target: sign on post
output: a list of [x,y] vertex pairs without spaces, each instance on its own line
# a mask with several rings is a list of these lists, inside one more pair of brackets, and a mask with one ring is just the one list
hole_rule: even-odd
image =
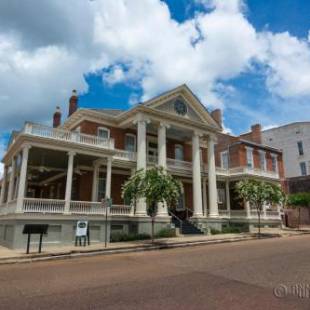
[[79,220],[77,223],[76,227],[76,231],[75,246],[77,246],[78,241],[80,246],[81,246],[81,241],[83,238],[84,244],[85,247],[86,245],[86,238],[88,238],[88,245],[89,243],[89,232],[88,221],[84,220]]

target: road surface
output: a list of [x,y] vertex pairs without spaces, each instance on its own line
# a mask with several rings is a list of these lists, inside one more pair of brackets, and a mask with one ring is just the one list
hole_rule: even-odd
[[[202,246],[147,252],[78,258],[59,261],[40,262],[15,265],[0,265],[0,309],[6,310],[15,309],[127,309],[239,309],[310,309],[310,279],[310,235],[303,236]],[[298,284],[299,290],[295,291]]]

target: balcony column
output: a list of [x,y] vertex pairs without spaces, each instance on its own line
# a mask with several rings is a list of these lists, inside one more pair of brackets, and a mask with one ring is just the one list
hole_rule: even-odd
[[[163,167],[166,172],[167,166],[167,161],[166,140],[166,129],[170,126],[164,123],[160,123],[159,127],[158,128],[158,165],[159,167]],[[158,206],[158,215],[161,216],[168,216],[168,208],[166,203],[159,203]]]
[[98,182],[100,166],[100,163],[96,163],[98,162],[94,163],[93,175],[92,192],[92,202],[97,202],[98,200]]
[[[142,115],[139,115],[139,119],[136,121],[137,125],[137,132],[138,130],[137,137],[137,170],[146,169],[146,128],[148,120],[144,119]],[[145,216],[147,215],[146,208],[146,204],[145,199],[142,198],[137,201],[136,211],[136,215],[141,216]]]
[[28,163],[29,151],[31,147],[30,145],[26,145],[23,147],[22,154],[22,160],[20,172],[19,183],[17,198],[17,212],[21,212],[22,210],[23,200],[25,196],[26,187],[27,177],[27,169]]
[[229,181],[227,178],[225,183],[226,189],[225,188],[226,195],[226,205],[228,216],[230,216],[230,212],[231,208],[230,203],[230,190]]
[[207,203],[208,205],[207,200],[207,178],[205,177],[204,176],[202,184],[203,190],[203,204],[204,216],[207,217],[208,212]]
[[193,217],[202,217],[203,215],[202,204],[202,196],[201,175],[201,166],[200,153],[199,134],[195,132],[192,138],[192,157],[193,189]]
[[209,136],[208,141],[208,178],[209,200],[209,217],[211,217],[215,218],[219,216],[218,206],[216,177],[215,158],[214,149],[215,141],[213,137]]
[[107,160],[107,166],[106,177],[106,181],[105,198],[109,199],[110,197],[111,199],[111,187],[112,169],[112,157],[108,157]]
[[70,205],[72,193],[72,186],[73,174],[74,162],[74,158],[76,154],[76,153],[71,151],[69,152],[68,153],[68,161],[67,178],[66,182],[65,201],[65,213],[69,213],[70,209]]
[[7,183],[7,181],[8,167],[6,166],[5,165],[4,169],[2,181],[1,193],[0,198],[0,205],[4,204],[5,199],[5,195]]
[[13,156],[11,167],[11,171],[9,183],[8,196],[7,200],[8,202],[13,200],[14,189],[15,177],[16,161],[14,157]]

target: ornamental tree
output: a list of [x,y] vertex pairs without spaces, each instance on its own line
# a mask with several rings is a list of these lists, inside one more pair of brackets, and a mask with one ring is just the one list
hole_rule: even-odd
[[239,195],[239,197],[248,202],[255,207],[257,212],[258,218],[258,236],[261,237],[261,215],[263,208],[263,204],[275,204],[284,203],[285,196],[280,187],[280,186],[268,183],[262,181],[252,180],[241,180],[236,185],[236,190]]
[[297,193],[289,195],[288,200],[287,202],[289,206],[293,207],[298,209],[298,230],[300,227],[300,215],[301,207],[307,207],[310,213],[310,193]]
[[152,218],[152,243],[154,240],[154,223],[158,208],[158,203],[165,203],[169,209],[177,204],[182,191],[182,183],[169,174],[161,167],[156,167],[145,170],[142,169],[137,171],[122,187],[122,196],[125,201],[130,201],[133,206],[136,207],[136,203],[138,199],[145,199],[147,207],[147,214]]

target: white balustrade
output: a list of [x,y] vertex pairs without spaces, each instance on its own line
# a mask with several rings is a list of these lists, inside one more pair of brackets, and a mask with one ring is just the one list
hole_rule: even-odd
[[79,201],[71,201],[70,203],[70,207],[69,212],[72,214],[79,214],[98,215],[102,215],[106,213],[106,207],[103,206],[101,202],[97,202]]
[[192,162],[185,161],[169,158],[167,158],[167,163],[168,167],[172,168],[179,169],[191,170],[192,168]]
[[28,212],[31,213],[60,213],[60,214],[64,212],[65,202],[64,200],[44,199],[30,198],[26,198],[23,200],[23,204],[22,211],[26,213]]
[[116,151],[116,155],[115,153],[114,158],[124,160],[132,161],[136,161],[136,154],[137,153],[133,152],[122,150],[117,149]]
[[246,210],[231,210],[230,213],[230,217],[233,218],[239,218],[246,217],[247,215]]
[[227,210],[223,210],[219,209],[219,216],[225,218],[229,218],[230,216],[230,212]]
[[83,144],[111,149],[114,149],[114,139],[108,139],[93,135],[84,134],[56,128],[54,128],[38,124],[27,123],[24,129],[24,133],[26,134],[52,139],[59,140],[76,143]]
[[132,206],[122,205],[112,205],[112,207],[110,209],[110,214],[113,215],[131,215],[132,213],[133,208]]

